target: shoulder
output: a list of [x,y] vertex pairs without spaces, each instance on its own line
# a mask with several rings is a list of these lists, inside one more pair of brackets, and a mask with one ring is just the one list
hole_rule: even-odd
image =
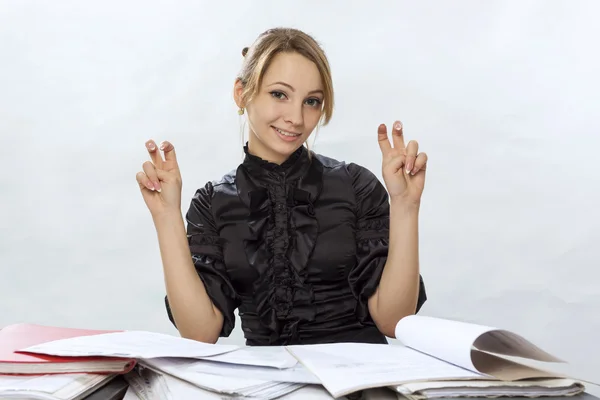
[[324,171],[329,172],[347,168],[347,161],[342,161],[326,156],[322,154],[311,152],[312,157],[320,163],[323,167]]
[[220,178],[213,180],[208,181],[201,187],[196,190],[194,197],[200,199],[207,201],[212,199],[216,195],[222,192],[226,192],[232,190],[233,188],[235,192],[235,170],[232,170]]
[[214,216],[215,210],[214,206],[220,202],[215,203],[215,199],[225,193],[231,192],[236,193],[235,184],[235,172],[229,172],[218,179],[208,181],[202,186],[196,189],[189,206],[186,216],[188,223],[198,226],[205,224],[213,225]]
[[320,154],[313,153],[313,157],[319,161],[323,166],[324,173],[328,173],[342,175],[346,177],[355,189],[360,191],[366,187],[373,188],[381,185],[380,181],[372,171],[358,163],[346,161],[342,161]]
[[353,201],[358,212],[362,216],[366,217],[372,215],[387,215],[387,211],[389,206],[389,198],[386,188],[374,173],[366,167],[355,162],[340,161],[321,155],[314,156],[323,164],[324,174],[328,171],[333,174],[336,181],[339,180],[345,181],[351,188],[351,193],[353,193]]

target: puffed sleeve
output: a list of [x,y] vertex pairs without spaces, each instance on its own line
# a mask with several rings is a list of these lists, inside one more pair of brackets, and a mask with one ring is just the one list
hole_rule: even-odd
[[[357,222],[356,226],[357,260],[355,267],[351,270],[348,278],[353,294],[358,299],[357,314],[360,321],[364,323],[372,323],[368,308],[368,300],[377,289],[387,259],[389,243],[389,207],[388,193],[383,185],[372,172],[365,168],[355,164],[349,164],[348,169],[353,183],[356,205]],[[418,312],[427,298],[423,280],[420,275],[420,284],[416,312]]]
[[[239,299],[230,281],[224,264],[222,242],[216,230],[211,206],[214,190],[210,181],[202,188],[198,189],[193,197],[188,211],[186,215],[187,223],[187,237],[195,268],[204,285],[208,295],[214,304],[221,312],[224,318],[223,326],[220,336],[225,337],[229,336],[233,329],[235,324],[234,310],[239,306]],[[169,320],[175,325],[167,296],[164,297]]]

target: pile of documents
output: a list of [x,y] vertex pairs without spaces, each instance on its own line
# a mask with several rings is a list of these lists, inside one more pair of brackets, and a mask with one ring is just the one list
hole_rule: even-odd
[[[581,381],[529,366],[514,360],[515,357],[551,363],[562,361],[537,347],[522,337],[509,331],[478,325],[423,316],[410,316],[397,323],[396,336],[403,345],[348,343],[261,347],[251,347],[204,343],[163,334],[141,331],[123,331],[73,337],[41,343],[21,349],[24,353],[60,357],[120,357],[126,360],[136,359],[136,367],[123,373],[130,385],[127,398],[144,400],[201,398],[270,399],[341,398],[384,399],[388,398],[429,399],[453,397],[490,397],[507,396],[530,397],[576,395],[586,390]],[[0,399],[4,383],[0,377]],[[70,397],[53,397],[64,400]]]
[[0,399],[57,400],[76,400],[83,399],[115,378],[115,374],[71,373],[63,374],[14,375],[0,375]]

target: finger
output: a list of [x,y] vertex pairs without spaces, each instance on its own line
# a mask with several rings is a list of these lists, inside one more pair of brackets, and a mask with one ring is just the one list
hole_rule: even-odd
[[426,153],[420,153],[416,159],[415,162],[414,166],[411,170],[411,175],[414,175],[420,171],[425,171],[426,169],[428,158]]
[[378,128],[378,143],[383,155],[386,156],[391,153],[392,149],[391,143],[390,143],[387,132],[387,128],[385,124],[380,124]]
[[158,167],[162,167],[163,161],[162,157],[159,151],[158,147],[154,141],[154,140],[151,139],[146,142],[146,147],[149,153],[151,159],[154,165]]
[[173,175],[166,171],[161,169],[155,169],[159,182],[169,182],[172,180],[173,176]]
[[161,191],[161,188],[158,176],[157,175],[156,169],[152,162],[148,161],[146,161],[143,165],[143,170],[146,175],[150,181],[153,185],[154,189],[159,192]]
[[405,164],[406,160],[406,156],[403,154],[395,154],[386,165],[386,169],[388,167],[391,172],[396,173],[402,169]]
[[406,173],[410,173],[413,168],[414,167],[418,152],[418,144],[415,140],[410,140],[406,148]]
[[395,149],[400,150],[404,150],[405,148],[403,132],[403,125],[400,121],[396,121],[394,124],[394,128],[392,132],[393,144]]
[[163,141],[160,146],[160,150],[162,150],[164,154],[165,160],[167,162],[174,163],[175,166],[177,163],[176,155],[174,147],[171,143],[167,141]]
[[153,184],[144,172],[141,171],[136,174],[136,180],[138,183],[140,187],[140,189],[147,189],[153,191],[155,190]]

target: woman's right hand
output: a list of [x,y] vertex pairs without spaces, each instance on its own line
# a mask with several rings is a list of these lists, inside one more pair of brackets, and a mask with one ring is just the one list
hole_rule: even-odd
[[[147,161],[143,163],[143,171],[136,173],[136,179],[139,185],[144,200],[151,214],[154,217],[164,214],[175,213],[181,213],[181,203],[182,181],[180,172],[176,157],[174,146],[169,141],[162,142],[159,148],[153,140],[146,141],[146,148],[150,155],[151,161]],[[164,160],[161,154],[161,150],[164,154]]]

